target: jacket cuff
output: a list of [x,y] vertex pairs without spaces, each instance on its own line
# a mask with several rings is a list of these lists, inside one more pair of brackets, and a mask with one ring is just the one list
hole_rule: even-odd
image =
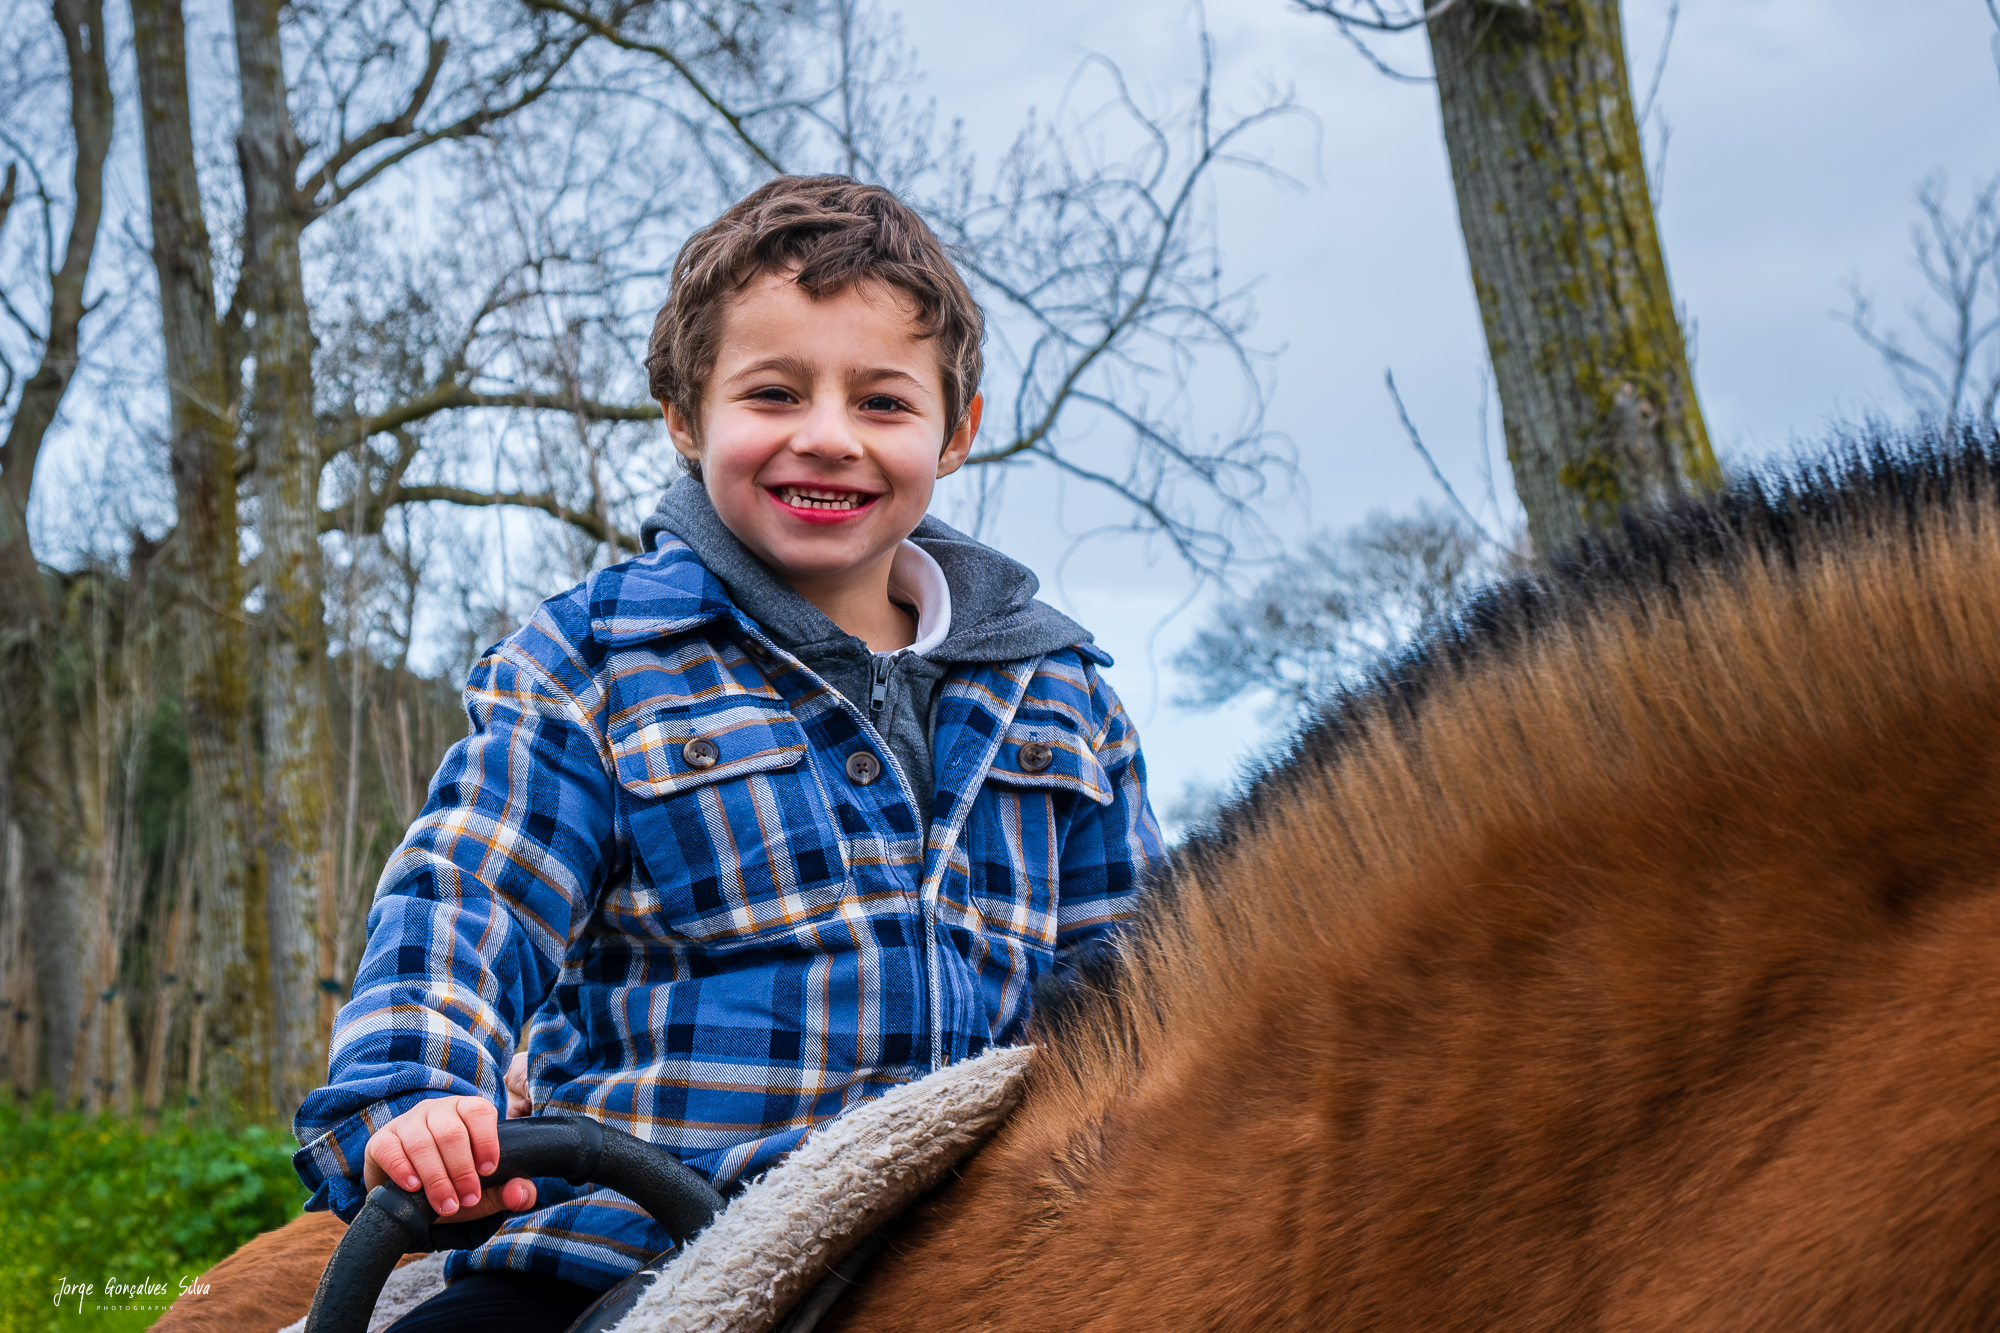
[[377,1102],[352,1115],[303,1145],[293,1156],[292,1163],[302,1182],[314,1192],[304,1207],[306,1211],[332,1210],[344,1221],[350,1222],[365,1202],[367,1191],[361,1182],[365,1146],[374,1132],[405,1110],[426,1098],[421,1095],[408,1095]]

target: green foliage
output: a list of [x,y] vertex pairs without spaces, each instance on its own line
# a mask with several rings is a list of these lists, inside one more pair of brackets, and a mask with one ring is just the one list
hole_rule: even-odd
[[[259,1125],[237,1128],[172,1124],[149,1136],[133,1121],[65,1115],[26,1115],[0,1106],[0,1330],[10,1333],[106,1333],[147,1328],[188,1280],[247,1240],[296,1216],[303,1192],[288,1160],[295,1145],[283,1131]],[[166,1288],[167,1297],[107,1298],[107,1282],[136,1285],[147,1280]],[[54,1300],[62,1280],[95,1288],[79,1307],[74,1290],[58,1310]]]

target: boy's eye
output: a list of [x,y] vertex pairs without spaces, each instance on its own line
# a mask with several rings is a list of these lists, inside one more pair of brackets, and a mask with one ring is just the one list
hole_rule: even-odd
[[868,396],[861,403],[862,410],[872,412],[893,412],[906,410],[906,406],[901,400],[889,395],[877,394]]
[[788,403],[794,401],[794,397],[790,391],[780,386],[773,385],[760,388],[753,391],[750,396],[752,400],[779,403]]

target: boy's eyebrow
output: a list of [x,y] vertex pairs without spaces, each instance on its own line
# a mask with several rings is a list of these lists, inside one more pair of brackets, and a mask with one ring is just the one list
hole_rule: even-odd
[[[772,372],[792,378],[809,380],[815,377],[815,368],[796,356],[781,354],[765,358],[734,371],[725,378],[731,382]],[[847,375],[849,387],[878,383],[888,380],[899,381],[929,392],[930,388],[921,378],[904,369],[893,367],[876,367],[852,371]]]
[[905,370],[892,367],[881,367],[854,371],[848,375],[849,386],[878,383],[885,380],[894,380],[908,383],[920,389],[928,389],[925,381]]
[[739,369],[726,378],[733,380],[773,372],[794,378],[811,379],[815,373],[813,367],[801,359],[794,356],[781,354],[768,357]]

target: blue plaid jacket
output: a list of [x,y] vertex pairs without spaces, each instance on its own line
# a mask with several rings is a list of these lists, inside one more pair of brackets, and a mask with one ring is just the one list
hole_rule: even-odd
[[[1162,852],[1133,727],[1096,669],[1110,659],[1087,643],[1031,661],[952,667],[934,709],[934,814],[926,830],[890,754],[857,708],[765,636],[682,542],[673,539],[555,599],[475,665],[465,692],[472,733],[447,753],[419,818],[386,868],[368,921],[368,946],[333,1034],[328,1085],[308,1096],[297,1117],[297,1169],[315,1193],[307,1208],[359,1209],[362,1151],[370,1133],[425,1096],[476,1093],[504,1106],[501,1077],[523,1032],[536,1111],[585,1113],[664,1146],[723,1186],[771,1166],[821,1121],[900,1082],[1019,1036],[1032,983],[1063,956],[1127,916],[1141,871]],[[544,1180],[537,1210],[510,1219],[448,1271],[510,1267],[604,1289],[670,1243],[664,1233],[622,1195]],[[846,761],[866,750],[881,762],[880,780],[858,785]],[[1054,752],[1044,768],[1020,759],[1031,741]]]

